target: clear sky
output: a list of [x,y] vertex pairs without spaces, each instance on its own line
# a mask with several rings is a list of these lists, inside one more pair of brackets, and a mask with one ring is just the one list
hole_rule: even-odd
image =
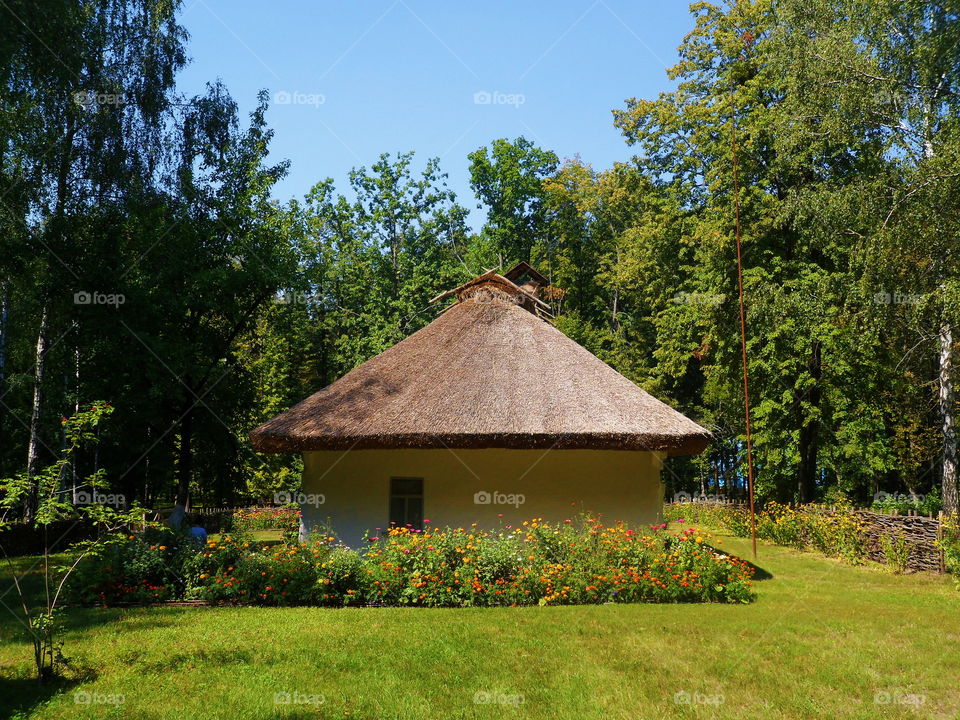
[[[631,96],[652,98],[671,86],[664,69],[676,61],[676,47],[693,25],[686,0],[512,0],[465,2],[461,0],[380,0],[311,2],[307,0],[185,0],[180,20],[191,35],[188,50],[193,62],[179,75],[180,91],[199,94],[208,80],[222,79],[247,116],[260,89],[268,89],[272,98],[268,121],[275,134],[271,157],[291,160],[290,174],[274,192],[279,199],[301,196],[316,182],[331,176],[342,193],[347,191],[347,174],[352,167],[371,165],[382,152],[417,151],[418,167],[429,157],[438,157],[460,202],[473,210],[476,204],[469,186],[467,153],[497,138],[525,136],[563,159],[577,154],[599,170],[633,154],[613,125],[611,112]],[[474,211],[470,219],[475,228],[482,222],[482,214]]]

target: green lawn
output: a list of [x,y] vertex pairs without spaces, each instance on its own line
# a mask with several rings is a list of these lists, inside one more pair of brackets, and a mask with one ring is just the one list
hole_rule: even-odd
[[[0,623],[0,717],[173,719],[334,718],[440,718],[656,718],[960,718],[960,598],[949,579],[926,575],[894,576],[875,568],[854,568],[820,557],[762,544],[758,564],[774,577],[757,583],[759,598],[753,605],[625,605],[500,609],[356,609],[160,608],[75,611],[64,651],[76,667],[74,679],[58,688],[37,690],[30,679],[29,649],[9,612]],[[723,548],[748,557],[746,541],[723,537]],[[500,704],[476,704],[476,693],[490,693]],[[305,702],[275,705],[277,692]],[[688,693],[695,703],[677,704],[677,693]],[[908,704],[911,694],[925,697],[917,709]],[[79,698],[124,703],[77,704]],[[10,593],[2,601],[14,608]]]

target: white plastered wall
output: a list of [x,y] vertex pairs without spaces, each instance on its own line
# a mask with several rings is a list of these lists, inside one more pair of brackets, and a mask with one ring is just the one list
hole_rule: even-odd
[[318,451],[304,453],[303,526],[306,533],[319,526],[329,526],[349,545],[361,545],[365,531],[372,535],[388,525],[390,477],[421,477],[424,482],[424,515],[433,527],[466,527],[475,522],[486,528],[517,524],[535,517],[559,523],[582,512],[599,513],[604,522],[626,521],[636,526],[659,522],[663,503],[663,486],[659,475],[666,454],[655,452],[604,450],[509,450],[505,449],[449,450],[386,450]]

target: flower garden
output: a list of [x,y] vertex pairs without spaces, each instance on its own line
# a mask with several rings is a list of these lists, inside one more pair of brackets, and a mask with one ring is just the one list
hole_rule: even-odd
[[252,542],[242,531],[196,547],[189,537],[164,529],[151,529],[109,546],[83,564],[72,583],[75,602],[90,604],[143,603],[193,599],[218,604],[353,606],[413,606],[438,607],[556,605],[652,602],[750,602],[754,596],[751,583],[754,568],[742,560],[717,549],[712,537],[690,526],[673,534],[663,524],[638,531],[621,524],[607,525],[588,517],[553,525],[534,518],[518,527],[489,531],[474,527],[418,530],[395,526],[360,550],[348,548],[329,535],[308,544],[293,542],[274,544]]
[[231,528],[235,531],[248,531],[278,529],[286,531],[299,531],[300,511],[298,507],[269,507],[242,509],[236,510],[231,517]]
[[[811,504],[796,508],[769,501],[763,510],[756,512],[757,536],[779,545],[805,550],[815,550],[832,557],[838,557],[854,564],[862,563],[866,556],[864,526],[851,508],[841,507],[830,509],[821,505]],[[664,511],[665,518],[671,521],[684,521],[727,531],[739,537],[750,537],[750,513],[744,506],[708,503],[666,504]]]

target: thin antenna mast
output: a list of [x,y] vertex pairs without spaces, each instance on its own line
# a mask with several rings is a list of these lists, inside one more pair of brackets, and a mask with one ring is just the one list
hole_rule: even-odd
[[[748,488],[751,523],[751,534],[753,558],[757,558],[757,543],[753,462],[752,453],[751,420],[748,373],[748,362],[746,340],[746,316],[743,283],[743,273],[741,243],[741,221],[737,148],[735,94],[731,97],[732,111],[732,156],[735,217],[735,236],[736,240],[740,325],[742,358],[746,437],[748,472]],[[743,35],[745,47],[752,42],[753,36],[748,32]]]

